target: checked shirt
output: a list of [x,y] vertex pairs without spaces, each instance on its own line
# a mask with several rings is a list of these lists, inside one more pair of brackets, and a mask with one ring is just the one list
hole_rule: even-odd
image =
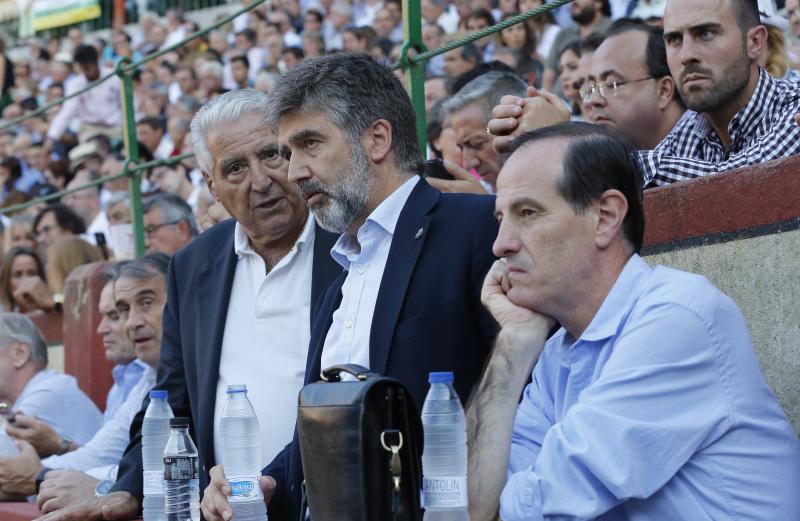
[[696,112],[688,112],[668,135],[654,150],[640,151],[640,158],[645,174],[645,186],[657,186],[731,170],[776,159],[800,154],[800,125],[795,124],[794,115],[800,112],[800,83],[774,79],[764,70],[760,68],[758,85],[748,104],[733,117],[728,126],[732,146],[726,151],[717,134],[704,115]]

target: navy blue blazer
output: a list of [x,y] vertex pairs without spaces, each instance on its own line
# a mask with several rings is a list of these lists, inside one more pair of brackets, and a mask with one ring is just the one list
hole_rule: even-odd
[[[172,259],[167,277],[168,301],[164,313],[160,364],[155,388],[169,390],[169,401],[175,415],[192,418],[193,434],[199,453],[201,494],[208,484],[208,471],[215,465],[213,432],[216,391],[223,336],[237,259],[234,249],[234,220],[227,220],[204,232]],[[125,490],[142,500],[141,424],[150,398],[146,398],[131,427],[131,442],[121,460],[117,480],[113,490]],[[331,283],[343,270],[332,259],[329,252],[338,237],[317,227],[315,231],[311,292],[312,303],[316,302]]]
[[[399,216],[375,307],[370,337],[370,370],[403,381],[408,388],[417,406],[421,409],[428,387],[428,373],[434,371],[454,371],[455,387],[465,405],[473,386],[478,382],[496,335],[496,323],[480,302],[480,292],[485,276],[495,259],[491,249],[498,230],[493,197],[462,194],[441,194],[422,180],[414,189]],[[275,478],[278,485],[268,508],[270,521],[295,521],[299,519],[300,490],[303,479],[299,445],[296,434],[294,440],[262,472]],[[335,311],[341,302],[341,289],[346,277],[346,271],[328,288],[316,313],[313,325],[305,381],[309,383],[319,380],[322,348]]]

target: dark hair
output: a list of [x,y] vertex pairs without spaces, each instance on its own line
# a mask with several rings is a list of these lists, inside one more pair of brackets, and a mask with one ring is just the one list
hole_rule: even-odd
[[[536,35],[526,23],[515,24],[520,25],[523,29],[525,33],[525,41],[522,48],[526,54],[532,55],[535,52],[538,45]],[[518,15],[517,13],[506,13],[501,16],[501,21],[505,21]],[[498,42],[503,46],[509,47],[504,41],[502,31],[497,33]]]
[[[638,19],[620,19],[611,24],[604,36],[605,39],[630,32],[637,31],[647,34],[647,43],[645,59],[645,64],[649,75],[656,79],[660,79],[671,75],[667,60],[666,45],[664,39],[664,32],[662,28],[646,24]],[[683,100],[680,96],[677,88],[674,88],[673,97],[681,106],[685,106]]]
[[479,65],[483,62],[483,58],[482,53],[473,43],[467,43],[460,48],[460,56],[463,60],[471,62],[475,65]]
[[38,101],[36,97],[28,97],[20,101],[21,108],[27,111],[35,111],[38,107]]
[[251,43],[255,43],[257,37],[255,31],[249,28],[246,28],[236,33],[236,36],[242,36],[246,39]]
[[231,57],[230,62],[232,64],[235,62],[241,62],[249,69],[250,65],[249,60],[246,55],[242,54],[243,55],[238,55]]
[[153,116],[149,116],[140,119],[137,123],[137,126],[144,125],[148,126],[154,130],[164,131],[162,119]]
[[319,23],[323,22],[324,18],[321,12],[315,8],[311,8],[306,11],[306,15],[311,15],[316,18]]
[[580,47],[581,55],[595,52],[599,46],[603,43],[605,35],[597,33],[591,33],[580,41]]
[[198,229],[192,208],[180,197],[173,194],[160,192],[144,200],[142,211],[144,215],[156,208],[160,209],[165,222],[185,222],[192,237],[198,235]]
[[175,65],[170,62],[166,60],[162,60],[159,64],[159,67],[162,68],[166,69],[171,74],[175,74],[175,73],[177,69],[176,65]]
[[409,172],[417,171],[422,159],[416,136],[415,113],[409,97],[403,86],[388,67],[379,64],[366,54],[340,53],[307,59],[281,77],[270,93],[268,117],[270,125],[274,127],[284,118],[297,113],[317,113],[325,115],[344,132],[351,144],[358,143],[364,132],[380,119],[388,121],[392,129],[392,148],[397,166]]
[[79,215],[74,212],[71,208],[61,203],[56,203],[48,206],[41,210],[34,220],[33,229],[35,233],[42,218],[48,213],[52,212],[59,227],[69,231],[75,235],[80,235],[86,233],[86,225]]
[[35,251],[24,247],[16,246],[8,250],[3,257],[0,266],[0,311],[3,307],[8,312],[12,311],[15,307],[15,303],[10,286],[11,272],[13,261],[17,256],[24,255],[32,257],[36,265],[37,275],[41,278],[43,282],[47,282],[46,272],[40,256]]
[[20,178],[22,174],[21,165],[18,159],[13,156],[0,158],[0,167],[3,167],[9,170],[10,174],[5,182],[5,186],[8,191],[12,190],[16,181]]
[[76,64],[98,64],[98,53],[95,47],[91,45],[82,44],[77,47],[74,53],[73,60]]
[[428,144],[435,157],[442,160],[443,155],[441,151],[434,146],[433,142],[439,138],[443,130],[444,116],[443,105],[446,99],[440,99],[432,106],[427,118],[426,125],[426,133]]
[[562,49],[559,55],[559,60],[565,52],[570,51],[580,58],[582,54],[581,49],[580,40],[576,40],[571,42]]
[[485,9],[480,8],[473,11],[467,18],[467,20],[474,19],[482,19],[488,23],[487,27],[495,24],[496,23],[491,13]]
[[751,28],[761,25],[761,21],[758,4],[757,0],[731,0],[733,5],[735,17],[736,16],[737,23],[744,36]]
[[118,270],[117,279],[124,278],[131,278],[137,280],[149,280],[155,277],[159,277],[163,280],[165,280],[170,260],[168,255],[161,253],[154,253],[122,263]]
[[291,46],[292,47],[287,47],[283,49],[282,55],[288,53],[293,55],[297,60],[301,60],[305,58],[305,54],[303,50],[299,47]]
[[612,16],[612,12],[610,4],[610,0],[602,0],[601,13],[606,17],[610,17]]
[[477,64],[477,66],[454,79],[450,86],[451,94],[456,94],[467,84],[474,79],[487,73],[495,71],[502,72],[515,73],[514,69],[502,62],[496,60],[486,63]]
[[632,246],[635,253],[639,253],[642,247],[645,225],[642,190],[643,176],[636,149],[628,141],[611,131],[593,124],[578,122],[569,122],[546,127],[524,134],[512,142],[511,154],[531,143],[547,140],[567,140],[568,144],[563,160],[563,174],[555,184],[559,193],[578,214],[610,188],[619,190],[627,200],[628,210],[623,222],[623,234]]

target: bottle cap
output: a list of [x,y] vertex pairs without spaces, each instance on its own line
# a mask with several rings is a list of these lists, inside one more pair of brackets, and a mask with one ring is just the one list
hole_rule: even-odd
[[239,385],[228,385],[227,388],[227,393],[229,394],[234,393],[245,392],[246,394],[247,390],[246,385],[242,384],[237,384]]
[[166,390],[151,390],[149,394],[150,399],[166,399],[168,396],[168,391]]
[[454,380],[454,376],[453,372],[431,372],[428,379],[429,383],[452,383]]
[[188,427],[189,425],[189,419],[186,417],[176,417],[170,419],[170,426],[171,428],[182,427]]

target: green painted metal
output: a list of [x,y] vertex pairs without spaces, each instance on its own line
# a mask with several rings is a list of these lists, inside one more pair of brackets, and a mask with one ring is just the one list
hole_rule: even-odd
[[416,125],[417,137],[421,153],[425,153],[427,143],[425,99],[424,92],[425,71],[426,61],[411,61],[414,56],[427,50],[422,41],[421,22],[422,18],[421,9],[421,0],[403,0],[402,4],[404,36],[405,43],[402,48],[400,61],[405,74],[406,88],[410,94],[416,115]]
[[121,81],[121,89],[124,129],[123,135],[125,152],[127,159],[123,166],[123,172],[128,174],[128,184],[134,234],[134,249],[136,257],[142,257],[145,253],[145,236],[143,220],[141,189],[142,170],[137,169],[131,170],[129,165],[138,163],[139,159],[138,140],[137,141],[134,102],[133,97],[134,93],[132,75],[124,69],[125,64],[130,63],[130,59],[126,57],[117,63],[116,72],[119,76]]

